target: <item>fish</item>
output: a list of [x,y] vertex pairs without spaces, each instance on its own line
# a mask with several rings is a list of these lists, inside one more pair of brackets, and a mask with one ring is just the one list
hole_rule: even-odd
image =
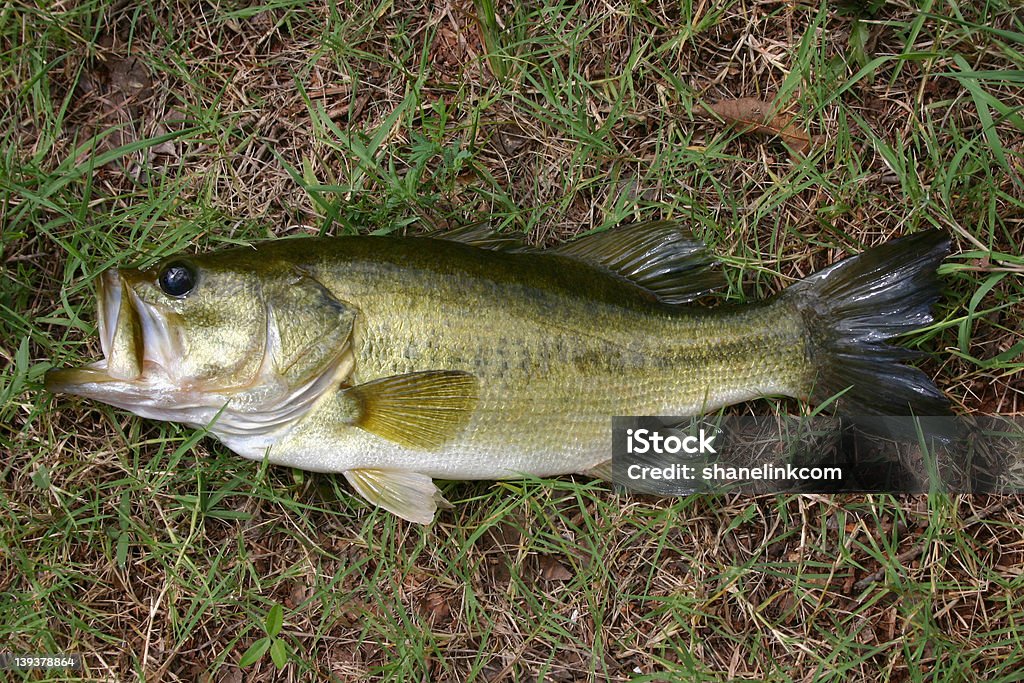
[[762,301],[706,305],[698,300],[726,284],[714,253],[675,221],[657,221],[615,227],[548,249],[537,249],[483,224],[420,237],[372,236],[282,238],[200,255],[173,255],[143,269],[109,269],[98,277],[98,331],[103,358],[79,367],[50,369],[45,376],[45,389],[107,403],[149,419],[179,422],[203,429],[244,458],[316,472],[342,473],[361,497],[411,522],[429,524],[445,502],[434,480],[495,480],[580,473],[610,479],[612,416],[704,414],[735,403],[771,396],[794,397],[814,405],[832,400],[837,413],[856,415],[949,415],[949,401],[923,371],[907,363],[917,353],[888,343],[890,338],[928,326],[941,289],[937,269],[950,250],[950,237],[938,229],[913,233],[838,261]]

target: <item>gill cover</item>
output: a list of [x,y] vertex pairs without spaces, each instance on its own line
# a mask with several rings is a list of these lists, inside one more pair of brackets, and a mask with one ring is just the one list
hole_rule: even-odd
[[316,279],[296,269],[287,277],[273,279],[262,288],[267,312],[267,356],[271,359],[273,373],[291,387],[297,387],[322,374],[333,364],[344,358],[351,371],[352,360],[351,341],[357,309],[340,302]]

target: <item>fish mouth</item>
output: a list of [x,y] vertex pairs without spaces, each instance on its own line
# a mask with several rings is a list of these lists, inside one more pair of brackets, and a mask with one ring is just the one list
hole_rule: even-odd
[[132,287],[135,271],[127,272],[110,269],[101,274],[97,281],[98,319],[97,324],[103,358],[78,368],[62,368],[48,371],[45,377],[45,388],[54,393],[67,393],[98,398],[113,390],[124,391],[129,385],[138,388],[166,378],[171,336],[166,317],[140,299]]

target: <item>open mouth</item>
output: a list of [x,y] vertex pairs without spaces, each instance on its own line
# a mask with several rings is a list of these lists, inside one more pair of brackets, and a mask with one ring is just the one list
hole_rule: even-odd
[[91,396],[96,393],[98,388],[111,383],[135,380],[142,376],[143,336],[139,319],[130,303],[124,300],[124,288],[121,277],[115,268],[102,273],[97,282],[98,305],[98,329],[103,358],[78,368],[61,368],[48,371],[45,377],[45,385],[48,391]]
[[123,274],[114,268],[102,273],[97,282],[98,306],[98,330],[103,358],[78,368],[50,370],[45,379],[47,390],[77,394],[90,393],[86,386],[113,383],[142,383],[151,378],[163,375],[168,357],[170,338],[166,317],[159,314],[141,300],[131,287],[131,270]]
[[136,308],[126,295],[129,291],[117,270],[111,269],[101,275],[98,286],[99,294],[99,327],[101,347],[103,351],[106,371],[111,378],[122,380],[137,380],[143,373],[144,349],[143,331]]
[[97,313],[98,319],[97,323],[103,357],[101,363],[105,363],[110,356],[115,327],[119,313],[122,286],[118,272],[114,269],[103,271],[97,281],[97,292],[98,296]]

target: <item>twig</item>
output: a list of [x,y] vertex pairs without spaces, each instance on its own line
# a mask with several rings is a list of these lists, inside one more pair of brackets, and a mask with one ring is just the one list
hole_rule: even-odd
[[[988,507],[966,519],[963,526],[969,527],[983,520],[992,514],[997,513],[1008,505],[1010,499],[1004,499]],[[895,559],[897,564],[902,565],[913,559],[923,556],[928,544],[925,540],[917,543],[909,549],[898,554]],[[874,583],[881,581],[885,576],[887,568],[883,567],[854,584],[854,589],[860,591]]]

